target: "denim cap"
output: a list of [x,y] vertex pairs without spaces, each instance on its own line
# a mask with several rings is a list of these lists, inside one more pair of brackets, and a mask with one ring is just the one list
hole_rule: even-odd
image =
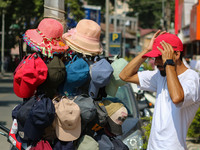
[[91,77],[91,79],[89,87],[89,95],[93,98],[97,98],[100,87],[101,88],[105,86],[109,83],[111,76],[113,72],[113,69],[109,62],[105,59],[104,58],[91,65],[90,73]]
[[126,84],[126,82],[120,79],[119,75],[120,73],[128,63],[124,58],[119,58],[121,59],[115,59],[111,64],[112,67],[114,71],[110,81],[108,84],[105,89],[107,94],[111,96],[115,97],[116,94],[119,86],[124,86],[122,85]]
[[75,55],[72,60],[68,62],[65,64],[66,70],[66,76],[63,88],[63,92],[66,93],[67,91],[68,95],[73,95],[73,93],[75,93],[77,88],[81,87],[89,78],[89,66],[86,61],[82,58],[78,58],[77,55]]

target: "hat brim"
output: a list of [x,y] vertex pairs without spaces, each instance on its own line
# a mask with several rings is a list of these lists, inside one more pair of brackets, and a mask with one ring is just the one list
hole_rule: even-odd
[[160,51],[155,49],[153,49],[153,50],[143,55],[142,58],[151,57],[157,57],[162,55]]
[[[34,50],[43,52],[43,50],[47,50],[46,47],[48,47],[44,44],[42,36],[38,33],[36,29],[29,29],[31,30],[27,30],[23,36],[23,38],[27,45],[28,45],[34,49]],[[51,44],[52,48],[51,50],[53,54],[58,54],[66,52],[66,51],[69,47],[66,45],[65,45],[64,41],[60,40],[54,40],[55,44],[56,45]]]
[[107,129],[111,131],[110,132],[116,135],[121,135],[122,133],[122,126],[118,124],[116,124],[109,116],[107,120],[108,120],[109,129]]
[[[63,38],[68,46],[73,50],[77,52],[82,53],[86,55],[90,55],[93,56],[101,54],[103,50],[100,44],[100,42],[96,41],[95,42],[79,36],[75,34],[75,35],[72,36],[67,34],[66,32],[63,36]],[[84,46],[82,45],[86,45]],[[87,45],[87,48],[86,46]]]
[[59,140],[64,141],[73,141],[79,138],[81,133],[81,117],[79,117],[76,124],[77,126],[73,129],[67,130],[62,128],[62,127],[59,122],[59,118],[57,117],[54,119],[55,123],[56,134]]

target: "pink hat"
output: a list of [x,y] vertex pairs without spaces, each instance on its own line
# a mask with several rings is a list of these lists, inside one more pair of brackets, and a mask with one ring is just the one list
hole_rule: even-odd
[[72,50],[88,55],[97,55],[101,53],[102,53],[102,48],[100,42],[101,27],[95,22],[91,20],[85,19],[83,19],[79,21],[76,27],[68,31],[67,33],[63,34],[63,38]]
[[163,48],[160,43],[160,42],[164,40],[165,42],[171,44],[175,52],[176,51],[183,51],[183,45],[181,41],[176,35],[169,33],[164,33],[166,34],[159,35],[155,40],[153,44],[153,46],[152,51],[151,51],[147,53],[142,56],[143,58],[148,57],[157,57],[162,55],[160,51],[157,48],[157,46],[161,48],[162,50]]
[[39,24],[37,29],[33,29],[27,30],[23,36],[24,41],[35,50],[37,50],[43,52],[41,53],[50,57],[51,56],[52,58],[52,54],[57,54],[64,53],[68,48],[68,46],[64,44],[62,40],[63,28],[62,24],[58,21],[54,19],[48,18],[44,18]]

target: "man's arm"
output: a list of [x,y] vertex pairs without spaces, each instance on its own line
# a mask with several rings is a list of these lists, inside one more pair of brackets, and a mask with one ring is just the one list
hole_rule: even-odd
[[142,56],[148,52],[150,51],[147,49],[146,49],[144,50],[137,56],[132,60],[131,61],[131,62],[126,65],[124,69],[123,69],[119,75],[119,76],[123,81],[135,83],[139,85],[139,80],[137,72],[139,69],[139,68],[141,65],[146,59],[147,58],[142,58]]
[[151,40],[148,47],[145,49],[137,56],[123,69],[119,75],[119,76],[123,81],[135,83],[139,85],[139,80],[137,72],[142,63],[146,60],[146,58],[142,58],[142,56],[152,50],[153,45],[154,41],[159,34],[162,34],[167,33],[165,31],[160,33],[160,30],[158,30],[154,35]]
[[[168,90],[171,98],[174,104],[177,104],[183,102],[184,98],[184,92],[182,87],[179,81],[176,69],[176,65],[174,66],[167,65],[165,69],[166,69],[166,74]],[[176,62],[177,62],[180,56],[178,58],[174,58],[177,56],[174,56],[174,51],[171,45],[163,41],[161,44],[164,50],[160,49],[162,48],[156,47],[161,51],[162,55],[162,59],[164,64],[167,59],[172,59]]]

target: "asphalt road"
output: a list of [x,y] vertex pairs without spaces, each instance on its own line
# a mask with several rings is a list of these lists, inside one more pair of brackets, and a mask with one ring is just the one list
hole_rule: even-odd
[[[12,73],[6,73],[3,77],[0,73],[0,123],[4,125],[5,126],[10,129],[12,124],[12,119],[11,115],[12,113],[12,109],[18,104],[22,102],[22,99],[18,97],[14,94],[13,87]],[[0,136],[0,149],[3,150],[8,150],[10,149],[10,145],[7,141],[7,138],[1,135]],[[1,129],[0,131],[2,131]]]

